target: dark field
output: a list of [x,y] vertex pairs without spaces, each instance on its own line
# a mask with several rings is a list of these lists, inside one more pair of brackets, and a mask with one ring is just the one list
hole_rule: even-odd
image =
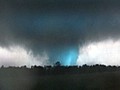
[[94,73],[90,74],[74,75],[64,75],[48,76],[40,77],[37,82],[34,88],[34,90],[120,90],[120,73],[116,72],[112,73]]
[[[39,68],[35,69],[36,68],[31,69],[25,68],[4,68],[0,69],[0,90],[120,90],[120,72],[118,67],[111,67],[111,68],[109,71],[105,66],[106,70],[102,71],[99,69],[95,69],[99,71],[94,71],[89,67],[87,71],[86,72],[84,68],[80,69],[82,70],[77,69],[81,72],[75,72],[73,73],[66,71],[66,73],[63,73],[62,71],[58,73],[58,72],[56,74],[56,71],[52,71],[44,69],[42,70],[46,70],[44,72],[40,73],[41,71]],[[96,68],[95,66],[93,69]],[[59,72],[59,69],[57,69],[58,70]],[[82,72],[80,71],[83,70]],[[112,69],[113,68],[115,69]],[[93,72],[90,72],[91,71]]]

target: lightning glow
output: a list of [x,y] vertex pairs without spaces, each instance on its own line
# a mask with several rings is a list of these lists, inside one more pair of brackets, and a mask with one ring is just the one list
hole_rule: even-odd
[[87,64],[89,65],[94,64],[98,64],[113,65],[120,65],[120,40],[117,40],[110,39],[106,40],[97,42],[92,42],[88,43],[85,45],[81,47],[79,47],[79,55],[77,60],[77,64],[80,65]]
[[78,53],[77,53],[76,49],[70,49],[70,51],[69,49],[65,55],[64,53],[64,65],[75,65],[76,63],[75,64],[77,57]]

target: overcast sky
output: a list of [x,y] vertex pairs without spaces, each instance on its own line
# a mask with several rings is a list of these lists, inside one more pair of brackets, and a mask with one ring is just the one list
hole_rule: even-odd
[[[110,39],[114,41],[118,41],[120,37],[120,1],[118,0],[0,0],[0,38],[1,56],[0,54],[1,60],[1,64],[10,65],[11,65],[11,59],[14,64],[12,65],[19,65],[24,64],[31,65],[31,59],[26,62],[19,62],[19,61],[31,58],[32,57],[34,57],[34,64],[40,65],[45,64],[52,64],[57,61],[60,61],[62,64],[67,65],[73,65],[82,63],[80,61],[84,62],[84,58],[80,59],[80,54],[85,57],[86,53],[84,53],[85,55],[80,51],[87,42],[88,46],[93,42],[98,42],[103,44],[104,41],[108,39],[107,43],[110,43],[109,40]],[[23,59],[23,58],[18,61],[13,62],[16,58],[12,58],[16,55],[11,53],[18,53],[17,59],[18,58],[27,56]],[[7,52],[7,54],[3,55],[3,51]],[[7,58],[6,58],[8,54],[12,57]],[[13,52],[9,51],[12,49]],[[5,63],[3,58],[5,58]],[[115,51],[114,49],[112,52]],[[20,52],[21,50],[22,54]],[[90,62],[91,63],[94,61]],[[20,63],[22,64],[17,64]]]

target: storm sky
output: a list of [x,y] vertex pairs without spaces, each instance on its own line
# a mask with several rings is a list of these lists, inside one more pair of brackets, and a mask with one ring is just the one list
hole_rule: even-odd
[[55,63],[56,61],[60,61],[64,65],[68,65],[97,64],[95,63],[102,64],[119,65],[120,55],[120,1],[118,0],[0,0],[0,65],[7,65],[5,66],[14,65],[28,65],[26,66],[35,65],[46,65]]

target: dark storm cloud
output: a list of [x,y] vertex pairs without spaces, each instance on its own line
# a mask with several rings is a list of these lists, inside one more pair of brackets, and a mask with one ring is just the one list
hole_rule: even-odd
[[115,37],[119,37],[120,31],[120,15],[120,10],[119,12],[120,6],[119,7],[120,1],[116,0],[0,0],[0,44],[3,46],[13,44],[17,44],[24,45],[28,48],[32,49],[35,53],[39,53],[45,50],[49,53],[50,57],[57,57],[63,52],[68,50],[68,51],[74,47],[77,52],[78,45],[90,40],[95,40],[102,39],[106,38],[110,36]]
[[120,1],[116,0],[112,1],[114,0],[68,0],[70,1],[66,0],[33,0],[35,1],[31,0],[20,0],[22,1],[16,0],[10,0],[12,1],[6,0],[0,0],[1,1],[0,6],[1,4],[1,9],[5,8],[9,9],[7,8],[11,8],[14,11],[18,11],[18,10],[23,12],[25,11],[29,12],[27,11],[31,11],[36,12],[36,10],[38,14],[39,10],[41,13],[41,11],[45,12],[48,11],[46,12],[56,11],[60,11],[58,10],[65,11],[63,10],[68,11],[66,10],[71,11],[75,11],[84,10],[88,11],[90,10],[91,12],[97,9],[103,9],[103,10],[112,8],[119,7],[119,5]]

